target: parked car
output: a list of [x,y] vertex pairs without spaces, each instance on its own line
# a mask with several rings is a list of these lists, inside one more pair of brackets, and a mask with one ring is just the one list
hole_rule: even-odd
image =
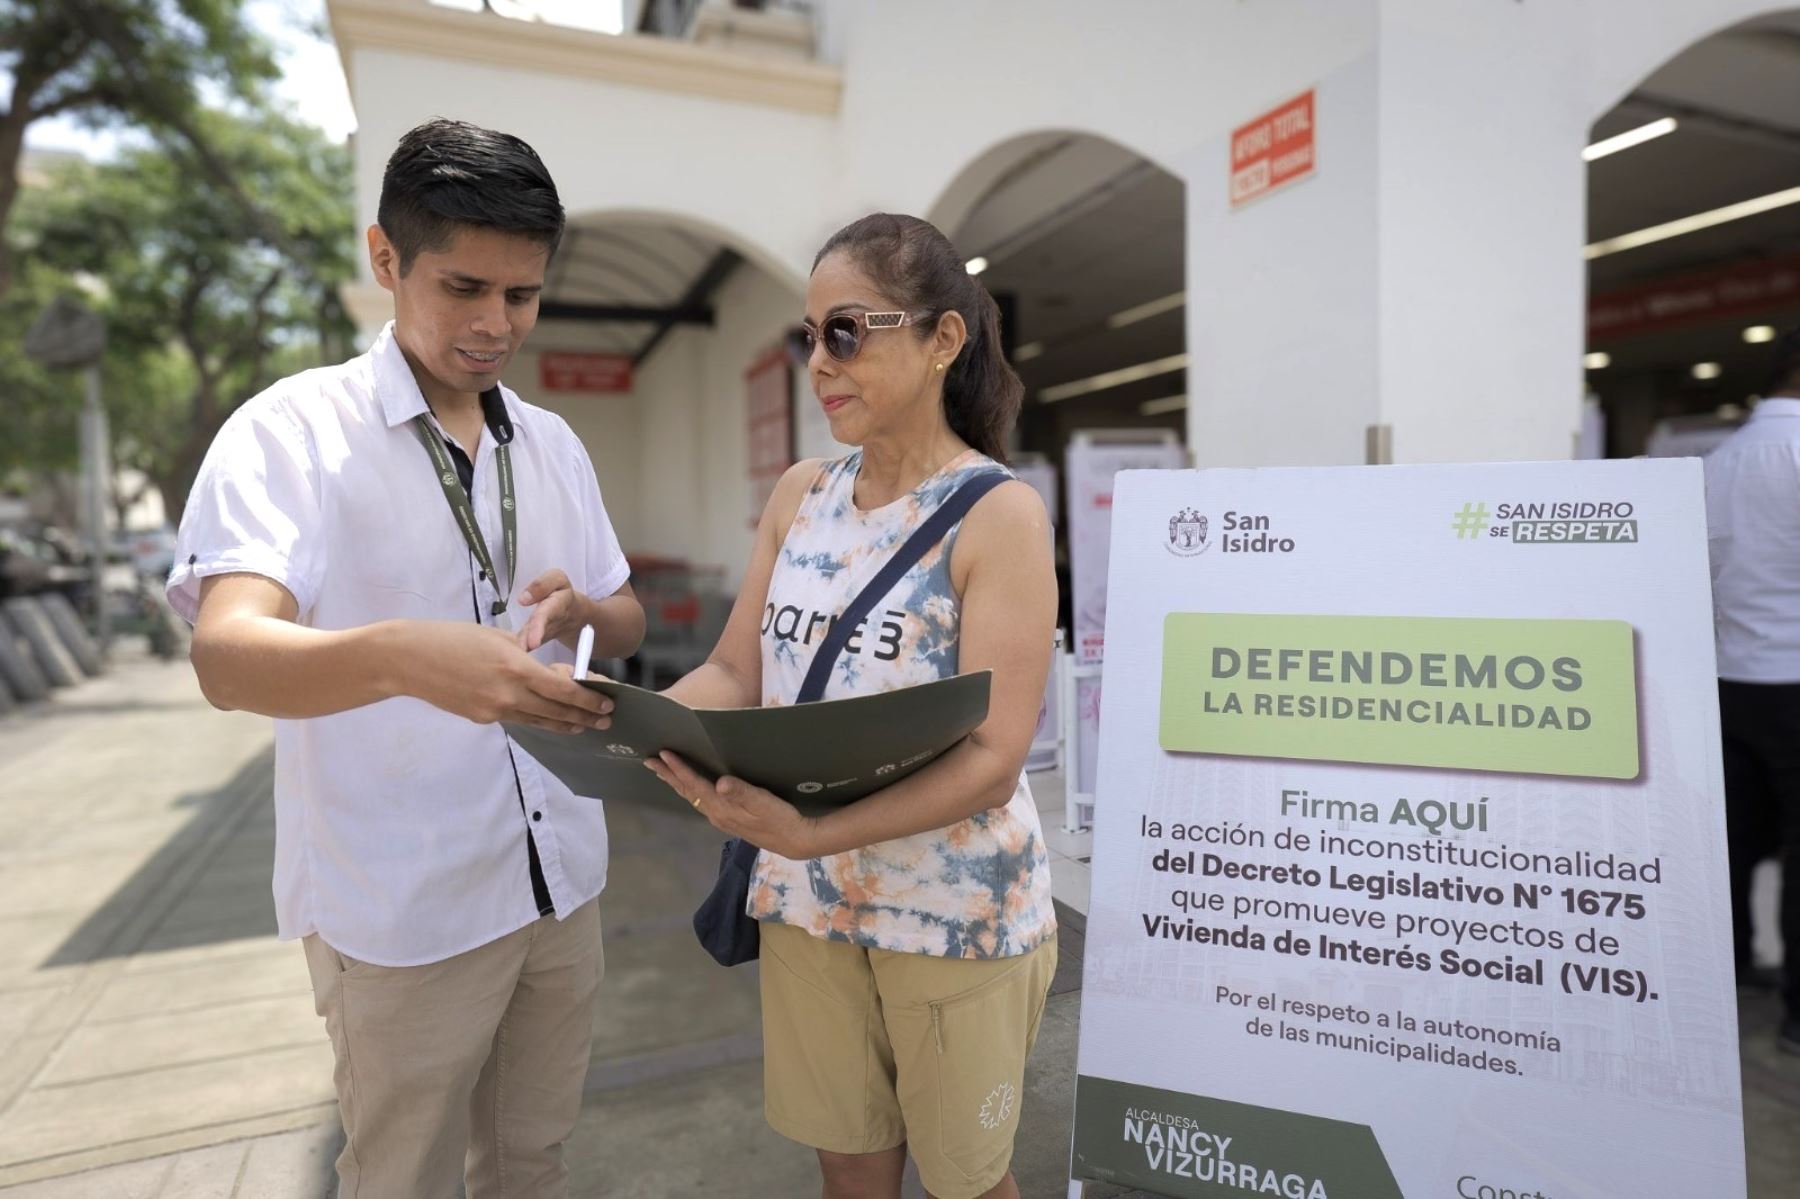
[[173,565],[176,543],[176,530],[166,524],[155,528],[140,530],[122,530],[115,534],[114,553],[130,562],[137,574],[158,579],[166,579]]

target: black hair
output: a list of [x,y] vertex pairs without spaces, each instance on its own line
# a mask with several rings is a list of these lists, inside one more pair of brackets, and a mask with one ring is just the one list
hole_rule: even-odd
[[1768,363],[1768,372],[1760,393],[1765,397],[1779,395],[1800,398],[1800,325],[1787,330],[1773,345]]
[[915,331],[920,340],[930,337],[943,313],[958,312],[968,329],[968,341],[946,372],[943,389],[945,412],[950,428],[975,450],[1004,463],[1007,436],[1019,414],[1024,387],[1003,353],[998,306],[980,282],[966,271],[964,260],[941,231],[921,218],[876,212],[835,232],[815,257],[813,269],[830,254],[842,250],[893,301],[917,316]]
[[376,219],[399,254],[400,274],[407,274],[417,253],[447,248],[459,227],[481,227],[529,237],[542,243],[553,257],[564,228],[564,212],[554,183],[537,153],[520,138],[464,122],[435,118],[405,133],[386,165]]

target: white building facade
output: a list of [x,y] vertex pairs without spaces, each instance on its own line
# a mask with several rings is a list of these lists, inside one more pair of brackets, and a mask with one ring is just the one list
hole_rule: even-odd
[[[590,448],[624,545],[741,572],[755,509],[747,375],[799,315],[802,284],[816,247],[841,224],[874,209],[924,214],[953,236],[985,194],[1051,133],[1093,134],[1160,166],[1185,184],[1186,439],[1198,464],[1237,466],[1569,458],[1581,423],[1586,192],[1581,153],[1594,121],[1673,54],[1720,29],[1786,6],[1731,0],[1024,0],[817,3],[812,14],[749,14],[705,44],[641,35],[607,36],[440,8],[422,0],[329,0],[330,15],[358,114],[355,157],[360,222],[373,222],[383,163],[401,133],[430,116],[460,117],[525,137],[550,165],[574,227],[606,238],[648,229],[743,259],[705,300],[710,318],[664,329],[623,392],[595,396],[543,393],[528,353],[507,382],[565,415]],[[1231,131],[1306,91],[1313,92],[1315,170],[1308,179],[1242,206],[1230,201]],[[536,352],[590,347],[579,321],[547,321],[533,339]],[[367,332],[385,319],[385,295],[366,282],[352,290],[352,309]],[[799,452],[829,448],[803,395],[793,414]]]

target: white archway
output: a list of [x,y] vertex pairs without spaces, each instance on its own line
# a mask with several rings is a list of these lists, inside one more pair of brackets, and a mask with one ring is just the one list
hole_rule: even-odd
[[1588,123],[1598,120],[1641,82],[1692,45],[1761,17],[1792,10],[1794,5],[1763,0],[1709,0],[1702,4],[1658,4],[1654,20],[1633,20],[1639,6],[1627,0],[1614,0],[1613,11],[1603,19],[1596,15],[1596,40],[1604,51],[1594,56],[1586,84]]
[[1757,339],[1800,318],[1800,297],[1792,286],[1800,267],[1800,240],[1790,204],[1758,211],[1758,201],[1780,202],[1800,170],[1800,127],[1790,114],[1800,109],[1800,5],[1757,5],[1753,18],[1704,28],[1698,37],[1634,74],[1614,106],[1598,116],[1587,138],[1594,158],[1583,171],[1587,219],[1586,379],[1604,410],[1609,454],[1702,452],[1731,431],[1767,370],[1766,353]]

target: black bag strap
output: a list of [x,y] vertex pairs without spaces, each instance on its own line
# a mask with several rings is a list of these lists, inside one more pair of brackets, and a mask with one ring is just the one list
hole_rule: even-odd
[[969,476],[907,539],[837,618],[816,650],[795,702],[810,703],[820,699],[836,660],[849,639],[865,619],[873,605],[888,594],[896,583],[987,493],[1012,477],[1003,471],[983,471]]
[[753,874],[756,861],[760,853],[760,848],[740,837],[731,837],[724,846],[726,861],[740,869],[747,875]]

